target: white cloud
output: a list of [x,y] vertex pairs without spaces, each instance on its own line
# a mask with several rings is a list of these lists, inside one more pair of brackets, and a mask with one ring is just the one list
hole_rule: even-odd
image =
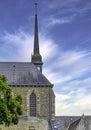
[[84,113],[86,115],[91,114],[91,101],[89,99],[91,98],[91,94],[87,94],[83,88],[83,90],[79,88],[80,89],[75,92],[75,90],[73,91],[72,89],[72,92],[69,92],[65,94],[57,94],[56,92],[56,115],[80,115]]
[[0,58],[0,59],[4,60],[13,61],[30,61],[31,57],[32,47],[33,49],[32,45],[33,47],[33,36],[32,36],[27,33],[21,32],[20,30],[20,32],[12,34],[11,34],[7,32],[0,38],[1,42],[2,40],[2,45],[0,49],[0,50],[2,53],[1,57]]
[[83,113],[87,115],[87,114],[91,114],[91,99],[90,101],[91,95],[91,77],[86,79],[80,80],[76,80],[69,83],[64,83],[66,84],[62,86],[61,84],[60,86],[59,93],[60,94],[56,93],[56,115],[81,115]]
[[58,46],[50,39],[46,39],[46,37],[44,37],[41,35],[40,34],[41,39],[40,37],[40,53],[42,54],[43,58],[44,61],[48,60],[55,56],[55,50],[58,50]]
[[[55,54],[57,58],[56,57],[55,61],[52,61],[52,66],[50,66],[44,70],[45,75],[47,75],[48,78],[54,83],[63,83],[70,80],[79,79],[80,77],[84,77],[86,74],[91,72],[91,52],[79,51],[77,51],[73,50],[75,51],[70,51],[62,52],[62,51],[56,55],[56,51]],[[47,74],[48,72],[49,74],[48,76]],[[59,51],[57,50],[56,50],[57,52]]]
[[73,6],[79,2],[82,0],[64,0],[66,1],[62,0],[61,1],[59,0],[55,0],[57,1],[53,0],[49,5],[50,10],[51,9],[60,8],[65,7],[63,8],[68,8]]
[[[84,113],[89,114],[91,110],[91,102],[89,99],[91,98],[90,94],[91,90],[90,87],[91,81],[91,77],[88,78],[89,73],[91,73],[91,52],[83,51],[75,51],[77,50],[69,51],[62,51],[58,45],[54,43],[54,41],[50,39],[46,39],[46,38],[41,36],[40,41],[40,50],[47,65],[44,69],[44,73],[49,80],[53,82],[51,83],[56,83],[54,89],[55,87],[56,95],[56,114],[59,115],[76,115]],[[0,56],[0,60],[5,61],[30,61],[31,57],[31,52],[33,48],[33,36],[29,34],[22,31],[20,31],[17,33],[11,34],[7,32],[1,37],[0,38],[1,42],[2,40],[2,44],[0,50],[1,54]],[[89,92],[86,90],[89,89]],[[59,90],[59,93],[56,91]],[[88,107],[88,108],[86,107],[87,105]]]
[[61,24],[68,23],[73,19],[69,18],[62,18],[50,17],[51,18],[47,19],[47,26],[53,26],[57,24]]
[[[55,1],[56,0],[52,1],[53,2],[49,3],[49,10],[51,10],[54,12],[52,13],[51,14],[51,15],[45,23],[46,24],[47,22],[47,26],[51,26],[57,24],[63,24],[71,22],[80,16],[83,16],[87,14],[87,12],[91,10],[91,1],[84,1],[84,2],[81,0],[64,0],[66,1],[62,0],[62,1],[59,0]],[[61,4],[58,3],[62,2],[61,3]],[[61,15],[61,19],[60,17]]]

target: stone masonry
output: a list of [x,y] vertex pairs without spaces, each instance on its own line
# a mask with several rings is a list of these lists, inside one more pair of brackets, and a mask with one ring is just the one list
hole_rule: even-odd
[[41,86],[37,87],[21,86],[14,86],[13,88],[13,92],[16,93],[21,93],[21,94],[23,98],[23,106],[22,104],[23,110],[23,117],[27,117],[25,116],[29,117],[30,115],[30,99],[29,101],[31,93],[34,92],[36,95],[36,116],[40,118],[42,117],[42,118],[50,120],[48,119],[54,119],[55,113],[55,96],[53,92],[52,88],[48,87],[39,87]]

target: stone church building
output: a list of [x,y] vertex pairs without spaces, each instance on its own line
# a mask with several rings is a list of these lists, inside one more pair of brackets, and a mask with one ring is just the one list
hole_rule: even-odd
[[[15,93],[21,93],[23,98],[23,102],[22,106],[23,110],[23,114],[20,118],[20,121],[18,125],[8,127],[8,128],[1,126],[0,127],[3,130],[91,130],[91,116],[87,116],[83,118],[82,117],[66,116],[61,116],[55,117],[55,95],[53,91],[53,84],[44,76],[42,72],[43,64],[42,57],[40,54],[39,48],[38,29],[37,13],[35,13],[35,17],[34,34],[34,43],[33,54],[31,57],[31,62],[0,62],[0,75],[4,75],[7,77],[9,86],[12,86],[14,94]],[[61,107],[60,110],[61,112]]]
[[31,62],[0,62],[0,75],[4,75],[7,77],[8,81],[8,85],[13,87],[13,92],[16,93],[21,93],[23,98],[23,106],[22,104],[23,109],[23,113],[22,118],[26,119],[29,118],[34,119],[34,117],[38,118],[39,119],[43,119],[48,121],[50,120],[54,120],[55,114],[55,95],[53,91],[53,84],[44,76],[42,72],[42,68],[43,64],[42,57],[40,54],[39,47],[38,30],[38,27],[37,14],[35,14],[35,18],[34,33],[34,47],[33,54],[31,57]]

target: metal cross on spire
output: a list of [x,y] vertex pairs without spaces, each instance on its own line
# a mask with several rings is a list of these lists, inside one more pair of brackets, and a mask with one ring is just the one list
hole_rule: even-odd
[[37,15],[37,7],[38,3],[35,3],[35,15]]

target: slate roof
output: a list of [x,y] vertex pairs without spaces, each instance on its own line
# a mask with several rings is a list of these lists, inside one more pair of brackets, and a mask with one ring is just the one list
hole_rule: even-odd
[[79,116],[56,116],[55,118],[55,122],[54,120],[53,125],[57,127],[58,130],[60,130],[64,128],[66,130],[68,130],[69,124],[73,124],[71,123],[74,122],[80,118]]
[[[84,120],[83,124],[84,122],[83,126],[84,125],[83,129],[85,126],[85,129],[83,130],[91,130],[91,115],[86,115],[88,116],[55,116],[55,119],[52,123],[54,127],[54,130],[64,130],[62,129],[67,130],[76,130],[77,128],[77,127],[81,121],[82,120]],[[80,128],[78,129],[80,130]]]
[[49,85],[53,86],[43,74],[37,69],[35,65],[30,62],[0,62],[0,75],[4,75],[6,76],[8,80],[8,84],[11,85],[36,85],[34,86],[38,85],[36,86],[41,85],[46,85],[50,86]]
[[79,118],[79,119],[70,124],[70,125],[68,129],[69,130],[76,130],[77,127],[81,120],[81,118]]

